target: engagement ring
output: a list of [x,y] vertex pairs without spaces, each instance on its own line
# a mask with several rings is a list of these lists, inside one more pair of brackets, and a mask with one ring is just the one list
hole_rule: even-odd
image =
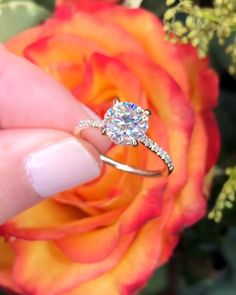
[[156,170],[146,170],[130,166],[116,161],[101,154],[101,159],[106,163],[113,166],[118,169],[131,173],[144,176],[163,176],[171,174],[173,172],[174,166],[171,158],[165,150],[145,134],[148,129],[148,120],[151,113],[149,110],[141,108],[134,103],[128,102],[121,102],[117,99],[115,99],[114,105],[106,112],[103,120],[82,120],[76,125],[74,133],[78,134],[82,129],[91,127],[100,129],[102,134],[108,136],[114,143],[122,146],[126,146],[130,145],[136,147],[141,143],[160,158],[164,162],[164,168]]

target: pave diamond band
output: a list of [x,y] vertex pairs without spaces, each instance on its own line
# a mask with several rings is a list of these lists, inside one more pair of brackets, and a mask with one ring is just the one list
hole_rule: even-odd
[[116,99],[113,107],[109,108],[104,117],[104,120],[81,120],[75,128],[74,134],[78,134],[82,129],[91,127],[101,129],[102,134],[106,135],[116,144],[124,146],[130,145],[132,146],[136,146],[140,143],[142,144],[159,157],[164,163],[164,168],[154,171],[141,169],[118,162],[103,155],[101,155],[102,161],[119,169],[127,172],[144,176],[162,176],[171,174],[173,172],[174,166],[171,158],[165,150],[152,140],[145,134],[148,128],[148,118],[151,114],[149,110],[145,110],[133,103],[127,102],[121,102]]

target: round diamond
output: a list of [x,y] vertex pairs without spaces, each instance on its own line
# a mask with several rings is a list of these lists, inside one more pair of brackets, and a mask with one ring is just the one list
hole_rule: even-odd
[[114,106],[107,111],[104,118],[104,126],[106,133],[114,143],[121,145],[134,145],[137,143],[137,139],[141,138],[144,135],[148,128],[148,118],[149,114],[145,110],[133,103],[125,102],[116,102]]

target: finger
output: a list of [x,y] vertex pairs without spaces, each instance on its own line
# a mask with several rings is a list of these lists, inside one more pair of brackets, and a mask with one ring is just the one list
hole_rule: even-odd
[[[68,132],[72,132],[77,122],[80,120],[89,118],[94,119],[99,119],[95,114],[79,102],[61,85],[34,65],[27,61],[8,52],[2,47],[0,47],[0,128],[36,127],[47,128],[53,128],[63,130]],[[110,145],[110,141],[106,137],[102,136],[98,130],[91,129],[83,133],[85,138],[101,151],[105,152]]]
[[100,175],[101,165],[99,155],[93,147],[93,146],[86,142],[77,140],[76,138],[65,132],[51,129],[21,129],[17,130],[2,130],[0,133],[0,224],[13,216],[50,196],[70,188],[87,182],[95,178]]

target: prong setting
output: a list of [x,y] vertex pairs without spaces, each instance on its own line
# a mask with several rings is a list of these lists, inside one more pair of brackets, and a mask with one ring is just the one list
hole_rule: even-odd
[[150,116],[151,115],[151,111],[149,109],[145,109],[144,112],[147,116]]
[[136,147],[139,145],[138,140],[134,138],[133,141],[133,146]]
[[120,99],[117,97],[115,97],[114,100],[114,105],[118,104],[119,102],[120,104]]
[[104,135],[106,135],[106,129],[104,128],[101,129],[101,134]]

